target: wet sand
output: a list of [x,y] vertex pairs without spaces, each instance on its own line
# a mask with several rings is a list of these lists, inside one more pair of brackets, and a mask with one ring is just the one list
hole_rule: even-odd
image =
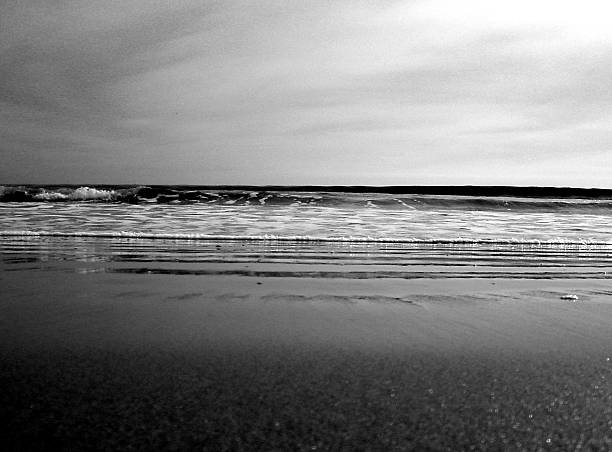
[[[0,333],[0,402],[3,450],[366,450],[567,450],[612,448],[612,283],[606,280],[437,279],[380,279],[362,280],[201,275],[131,274],[69,271],[65,268],[47,271],[11,267],[1,272]],[[579,300],[561,299],[566,294],[575,294]]]

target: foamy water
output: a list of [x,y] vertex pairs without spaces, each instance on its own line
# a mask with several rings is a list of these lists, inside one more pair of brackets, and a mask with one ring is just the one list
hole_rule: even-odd
[[9,195],[21,197],[21,201],[0,202],[0,254],[8,269],[51,269],[84,272],[107,272],[140,274],[215,275],[365,279],[376,278],[460,278],[605,279],[612,268],[612,208],[609,199],[571,199],[391,194],[380,193],[225,191],[178,191],[139,189],[93,189],[79,188],[55,191],[39,188],[33,191]]
[[[270,203],[270,195],[240,197],[240,204],[234,198],[224,202],[183,202],[167,203],[151,202],[136,204],[113,202],[0,202],[0,235],[122,237],[202,239],[290,240],[420,242],[464,242],[577,243],[612,243],[612,210],[604,200],[535,200],[426,196],[397,198],[393,195],[320,194],[284,194],[286,202],[279,204]],[[319,202],[298,203],[305,196]],[[322,202],[332,197],[335,202]]]

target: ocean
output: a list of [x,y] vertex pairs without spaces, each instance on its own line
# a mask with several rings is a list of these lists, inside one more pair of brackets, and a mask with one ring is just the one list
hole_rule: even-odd
[[[612,248],[612,193],[604,190],[557,189],[502,187],[226,187],[135,186],[0,186],[0,244],[3,263],[11,264],[24,261],[54,263],[75,260],[105,271],[227,272],[246,275],[250,272],[241,265],[254,261],[268,266],[258,268],[257,276],[280,274],[308,277],[381,278],[503,277],[522,278],[607,278]],[[284,263],[300,264],[288,269]]]

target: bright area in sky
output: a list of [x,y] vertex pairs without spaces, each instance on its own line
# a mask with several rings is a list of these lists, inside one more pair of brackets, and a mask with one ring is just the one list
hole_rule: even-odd
[[367,185],[459,184],[612,187],[612,3],[604,1],[495,0],[333,1],[248,1],[66,0],[60,2],[8,0],[0,5],[0,183],[362,184]]
[[431,1],[419,1],[416,7],[411,3],[405,3],[406,7],[415,7],[416,15],[421,14],[429,19],[482,29],[522,29],[528,32],[538,28],[562,31],[570,38],[592,40],[597,40],[610,37],[612,30],[610,26],[610,13],[612,13],[612,6],[609,1],[603,0],[579,1],[555,0],[515,0],[511,1],[469,0],[456,1],[450,0],[433,0]]

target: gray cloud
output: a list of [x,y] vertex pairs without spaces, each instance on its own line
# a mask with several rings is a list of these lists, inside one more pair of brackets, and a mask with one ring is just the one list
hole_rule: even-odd
[[426,8],[439,2],[391,2],[381,6],[367,2],[234,2],[158,1],[90,2],[77,0],[52,2],[9,2],[0,7],[0,155],[5,163],[0,171],[0,182],[263,183],[427,183],[564,184],[590,186],[610,185],[602,169],[610,160],[612,95],[606,84],[611,75],[612,40],[606,34],[584,42],[570,34],[578,30],[571,22],[566,28],[534,23],[492,25],[476,16],[455,21],[454,14],[430,15]]

